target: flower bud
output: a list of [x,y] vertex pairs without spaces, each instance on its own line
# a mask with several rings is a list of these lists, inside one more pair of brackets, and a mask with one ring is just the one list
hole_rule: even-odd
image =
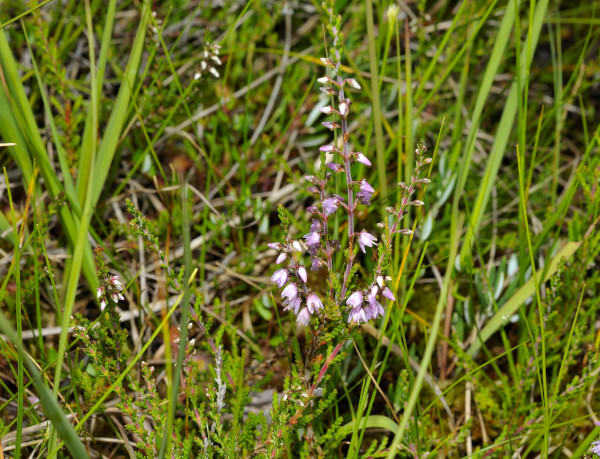
[[361,88],[360,84],[354,79],[353,78],[349,78],[349,79],[344,80],[344,83],[349,84],[347,85],[355,89],[360,90]]
[[371,163],[369,159],[362,153],[358,152],[357,154],[356,152],[356,160],[359,162],[368,166],[371,166]]
[[399,9],[398,5],[394,4],[392,4],[388,7],[387,12],[387,20],[390,27],[393,27],[398,19]]
[[333,171],[337,173],[345,171],[342,165],[335,163],[327,163],[326,166]]
[[342,102],[339,107],[339,111],[341,115],[345,117],[348,113],[349,112],[349,108],[348,103],[344,102]]
[[331,130],[341,128],[341,125],[337,123],[333,122],[322,122],[322,125]]
[[321,61],[325,66],[334,67],[335,65],[334,61],[330,58],[323,57],[319,59],[321,60]]
[[300,266],[298,269],[297,274],[298,272],[298,276],[305,284],[307,281],[307,272],[305,267],[304,266]]

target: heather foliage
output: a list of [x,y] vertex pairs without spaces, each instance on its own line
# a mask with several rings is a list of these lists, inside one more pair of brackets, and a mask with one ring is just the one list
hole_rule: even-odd
[[600,234],[598,88],[598,50],[600,39],[595,2],[459,2],[285,1],[137,2],[89,0],[33,4],[9,0],[0,9],[0,205],[0,457],[260,457],[411,457],[600,457],[599,350]]

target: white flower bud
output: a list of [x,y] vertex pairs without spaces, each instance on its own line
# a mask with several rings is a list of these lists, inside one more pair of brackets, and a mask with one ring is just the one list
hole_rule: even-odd
[[342,116],[346,116],[349,110],[348,104],[346,102],[342,102],[339,107],[339,111]]
[[352,78],[350,78],[345,80],[345,82],[351,87],[355,89],[360,90],[361,88],[360,84],[354,79]]

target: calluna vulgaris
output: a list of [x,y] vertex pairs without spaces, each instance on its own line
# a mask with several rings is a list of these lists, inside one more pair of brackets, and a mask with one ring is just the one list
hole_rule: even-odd
[[[420,144],[416,150],[416,166],[409,184],[403,182],[398,185],[402,188],[402,198],[397,210],[389,206],[386,210],[391,217],[377,225],[383,230],[380,241],[365,229],[356,229],[355,218],[358,206],[368,206],[375,189],[365,179],[353,180],[351,165],[356,162],[369,166],[371,162],[365,154],[353,151],[349,140],[348,120],[351,108],[351,101],[345,89],[361,90],[359,83],[353,78],[343,78],[341,70],[341,44],[340,17],[333,14],[332,4],[326,4],[331,19],[328,29],[333,38],[333,46],[330,57],[321,58],[322,63],[331,73],[318,79],[322,92],[332,97],[333,104],[321,108],[321,113],[335,116],[334,120],[321,123],[335,133],[337,141],[320,147],[322,160],[333,155],[334,161],[325,163],[319,177],[311,175],[304,177],[311,184],[310,189],[317,197],[317,202],[306,209],[313,219],[310,230],[303,238],[311,259],[311,270],[327,269],[329,288],[325,303],[331,307],[325,308],[322,298],[309,285],[306,267],[300,261],[303,246],[301,242],[286,234],[284,242],[273,242],[267,245],[278,252],[277,265],[286,262],[287,266],[277,269],[270,279],[282,289],[281,295],[285,309],[293,311],[297,317],[296,321],[306,326],[315,314],[321,322],[347,314],[347,322],[351,324],[363,323],[383,315],[385,311],[381,303],[382,297],[395,302],[395,296],[385,282],[391,279],[385,273],[392,246],[392,239],[395,234],[411,235],[412,230],[399,226],[408,206],[421,206],[424,202],[411,199],[418,183],[430,183],[428,178],[419,178],[423,166],[431,162],[431,158],[425,158],[426,147]],[[333,238],[331,219],[338,210],[347,216],[348,245],[343,273],[334,272],[333,254],[340,249],[340,242]],[[379,244],[377,263],[372,276],[361,288],[353,287],[356,257],[359,250],[365,253]],[[345,181],[346,197],[329,193],[328,188],[333,174],[341,174]]]

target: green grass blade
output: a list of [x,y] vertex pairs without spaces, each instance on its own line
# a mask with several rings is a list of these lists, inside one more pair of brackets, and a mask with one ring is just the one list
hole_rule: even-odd
[[136,79],[141,58],[144,48],[144,43],[148,20],[151,12],[145,3],[141,13],[140,22],[129,59],[113,109],[100,144],[98,150],[94,165],[95,186],[92,190],[92,205],[95,206],[98,202],[101,193],[104,187],[106,179],[108,175],[129,107],[134,83]]
[[[97,126],[94,124],[92,115],[95,110],[89,110],[87,116],[83,135],[78,167],[77,190],[77,203],[82,207],[85,200],[86,185],[89,177],[92,163],[92,157],[91,152],[93,145],[92,133],[97,130]],[[111,0],[108,6],[106,19],[104,24],[102,41],[98,63],[95,87],[91,90],[96,92],[96,96],[100,101],[101,91],[103,86],[105,69],[109,51],[116,10],[116,0]]]
[[[65,191],[49,159],[34,116],[32,108],[27,97],[17,69],[16,63],[4,31],[0,30],[0,66],[7,84],[7,93],[4,89],[4,85],[0,85],[0,116],[2,120],[7,120],[8,124],[0,123],[0,133],[6,139],[17,143],[14,154],[20,159],[16,163],[20,165],[25,185],[29,182],[33,170],[32,165],[34,158],[45,185],[52,198],[56,198]],[[60,206],[58,212],[62,226],[72,248],[77,237],[79,222],[67,206]],[[97,286],[93,255],[90,249],[85,251],[83,269],[86,279],[93,289]]]
[[[519,96],[518,85],[515,81],[511,86],[510,92],[505,104],[501,119],[499,124],[481,183],[472,211],[471,217],[463,243],[460,256],[461,266],[465,266],[465,260],[471,250],[472,240],[475,234],[479,231],[479,227],[498,173],[499,168],[511,133],[518,107]],[[522,50],[521,63],[528,62],[526,58],[531,48],[531,54],[535,50],[547,9],[548,0],[542,0],[537,4],[534,15],[533,25],[530,35],[531,44]],[[468,160],[464,162],[465,166],[460,175],[455,198],[456,204],[467,180],[465,170],[468,170],[471,158],[468,152],[473,149],[468,142],[467,153]],[[528,65],[521,65],[518,70],[520,79],[525,82]],[[507,13],[515,2],[510,1]],[[473,143],[476,129],[474,125],[473,138]],[[514,13],[514,6],[511,11]],[[499,60],[502,56],[497,56]]]

